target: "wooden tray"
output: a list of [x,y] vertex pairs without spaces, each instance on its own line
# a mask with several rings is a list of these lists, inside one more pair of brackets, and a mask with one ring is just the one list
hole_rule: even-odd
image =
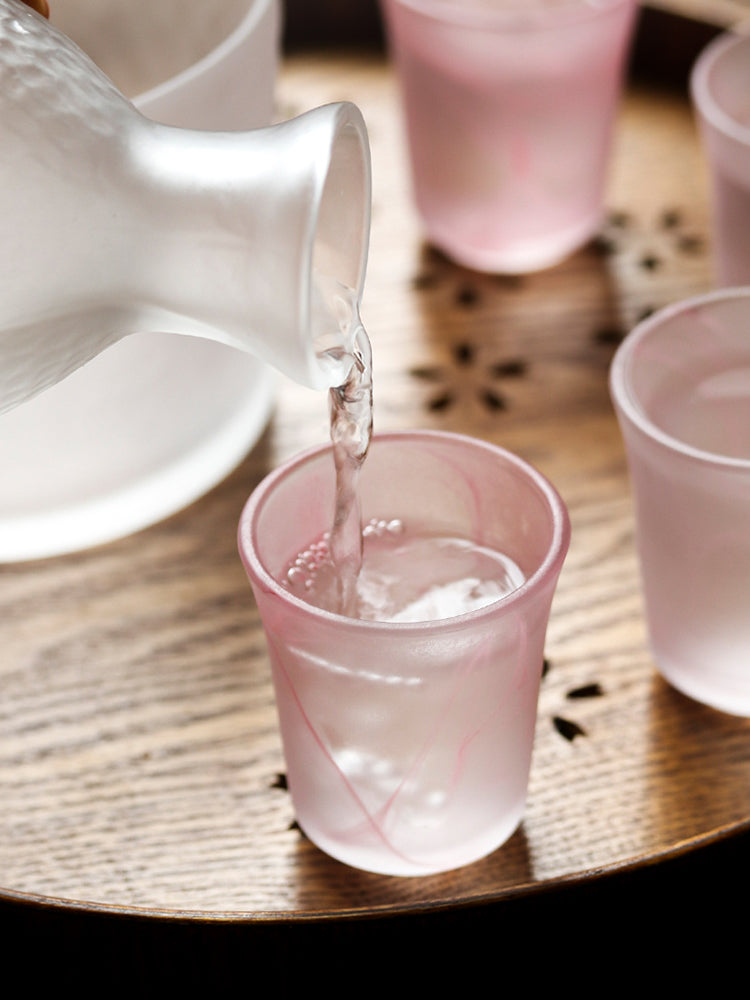
[[687,97],[631,88],[624,105],[608,200],[609,216],[598,239],[558,268],[522,279],[479,276],[453,265],[424,245],[410,200],[394,80],[382,58],[319,57],[289,61],[280,87],[284,114],[345,97],[360,103],[372,134],[375,185],[372,246],[364,315],[375,348],[376,428],[433,427],[472,433],[517,451],[555,481],[571,511],[573,541],[553,608],[526,819],[511,840],[491,857],[465,869],[425,879],[385,878],[348,869],[320,853],[298,832],[286,790],[263,634],[235,548],[235,527],[244,499],[265,473],[301,448],[326,440],[326,399],[285,382],[280,388],[276,415],[255,451],[222,486],[181,514],[132,538],[85,554],[0,568],[0,897],[65,907],[203,920],[282,921],[418,911],[504,898],[662,859],[748,825],[750,812],[750,723],[706,709],[676,693],[656,673],[646,646],[633,541],[633,517],[622,445],[608,396],[607,371],[615,345],[639,318],[661,305],[707,289],[711,282],[705,175]]

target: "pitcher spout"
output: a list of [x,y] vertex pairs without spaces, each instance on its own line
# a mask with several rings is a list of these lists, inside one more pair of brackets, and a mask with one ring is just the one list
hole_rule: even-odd
[[[141,273],[135,298],[140,304],[139,328],[203,336],[252,353],[295,380],[311,388],[323,389],[344,382],[365,272],[369,234],[371,174],[367,133],[360,111],[350,103],[323,106],[289,121],[247,133],[194,133],[152,124],[149,135],[139,145],[131,168],[134,185],[144,176],[152,178],[148,191],[140,191],[137,198],[143,232]],[[191,156],[184,155],[189,134]],[[132,215],[129,226],[131,237],[135,223]]]

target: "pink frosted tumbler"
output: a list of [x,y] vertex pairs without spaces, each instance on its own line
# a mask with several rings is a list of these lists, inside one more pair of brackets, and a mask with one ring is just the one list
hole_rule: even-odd
[[406,117],[416,202],[429,239],[459,262],[482,271],[527,272],[553,265],[591,238],[599,226],[612,132],[636,6],[631,0],[382,0],[393,57],[397,66]]
[[617,351],[611,371],[611,388],[626,446],[636,507],[637,535],[650,640],[655,661],[665,678],[688,696],[729,713],[750,716],[750,288],[717,292],[664,309],[634,329]]
[[715,39],[701,54],[694,67],[691,77],[692,95],[708,160],[712,191],[714,248],[718,283],[725,286],[750,284],[750,36],[729,34]]
[[[363,471],[361,492],[364,522],[401,524],[422,539],[451,539],[450,549],[508,557],[522,576],[504,596],[473,611],[426,620],[384,621],[344,617],[312,606],[282,583],[289,561],[331,526],[335,488],[333,461],[328,446],[305,453],[270,475],[251,496],[240,520],[239,545],[267,635],[290,790],[298,821],[309,838],[330,855],[353,866],[391,875],[421,875],[462,866],[492,852],[514,832],[524,812],[547,623],[555,584],[567,550],[570,529],[567,512],[555,490],[539,473],[511,454],[483,442],[448,433],[414,432],[375,437]],[[423,566],[403,561],[403,580],[420,577]]]

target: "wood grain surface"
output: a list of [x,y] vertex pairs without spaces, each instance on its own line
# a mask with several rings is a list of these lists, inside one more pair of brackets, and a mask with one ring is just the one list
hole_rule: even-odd
[[624,100],[602,234],[560,267],[523,279],[481,276],[455,266],[425,245],[411,202],[394,79],[381,56],[288,59],[280,83],[280,114],[294,113],[330,100],[353,99],[365,113],[373,145],[374,195],[371,255],[363,313],[374,346],[376,430],[431,426],[474,434],[520,453],[554,481],[571,510],[573,540],[553,607],[526,818],[509,843],[482,862],[444,875],[419,879],[386,878],[352,870],[319,853],[298,831],[288,796],[262,629],[235,547],[236,522],[245,499],[264,474],[300,449],[327,439],[327,408],[323,396],[283,382],[274,417],[255,450],[223,484],[179,515],[121,542],[69,557],[0,567],[0,884],[6,898],[192,918],[283,920],[431,909],[506,897],[663,858],[749,824],[750,811],[750,723],[706,709],[675,692],[656,674],[646,644],[633,539],[633,515],[622,444],[608,395],[607,371],[615,346],[635,321],[657,307],[711,287],[706,176],[686,95],[631,88]]

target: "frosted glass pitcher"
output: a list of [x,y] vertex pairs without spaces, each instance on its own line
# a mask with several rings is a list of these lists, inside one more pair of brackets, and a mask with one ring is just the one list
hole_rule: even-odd
[[5,236],[0,253],[0,412],[12,408],[59,380],[129,332],[149,330],[201,336],[251,352],[303,384],[320,389],[344,380],[350,329],[346,302],[361,294],[369,236],[370,166],[366,129],[359,110],[347,103],[326,106],[270,128],[238,133],[194,131],[158,124],[142,116],[74,43],[17,0],[0,0],[0,200]]

